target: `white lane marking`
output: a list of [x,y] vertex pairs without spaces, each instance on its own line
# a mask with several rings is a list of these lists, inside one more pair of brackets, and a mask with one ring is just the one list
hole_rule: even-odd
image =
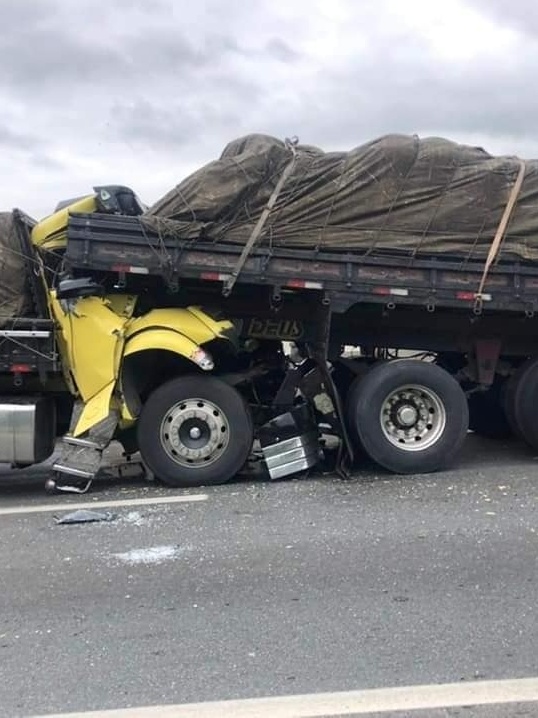
[[81,509],[99,509],[105,507],[117,507],[168,504],[196,502],[206,501],[208,498],[208,494],[194,494],[188,495],[162,497],[151,497],[140,499],[131,499],[107,501],[97,501],[88,502],[47,504],[31,506],[17,506],[5,508],[0,508],[0,516],[16,515],[38,513],[42,513],[54,511],[66,512]]
[[113,553],[112,557],[130,565],[145,564],[145,565],[154,564],[160,564],[166,561],[176,559],[183,549],[178,546],[156,546],[147,548],[133,549],[129,551],[121,553]]
[[333,693],[326,693],[191,704],[170,705],[51,715],[45,718],[222,718],[227,715],[236,718],[314,718],[378,712],[420,710],[461,706],[476,706],[492,704],[538,702],[538,678],[521,679],[488,681],[375,689]]

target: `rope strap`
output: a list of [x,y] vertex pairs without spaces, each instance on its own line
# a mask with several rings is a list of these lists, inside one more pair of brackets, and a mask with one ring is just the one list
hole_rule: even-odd
[[476,297],[477,307],[481,306],[483,292],[487,279],[490,268],[497,256],[509,222],[516,204],[522,186],[526,168],[526,164],[524,160],[519,160],[519,171],[493,240],[489,250],[478,290]]
[[297,142],[296,138],[290,140],[286,140],[286,147],[292,151],[292,159],[285,167],[280,177],[245,246],[231,274],[224,284],[222,291],[223,296],[228,297],[233,289],[237,279],[245,264],[251,251],[261,234],[267,220],[285,183],[290,175],[294,167],[297,155],[296,148]]

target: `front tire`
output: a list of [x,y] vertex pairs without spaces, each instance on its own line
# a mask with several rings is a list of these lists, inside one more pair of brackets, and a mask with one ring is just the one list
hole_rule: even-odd
[[155,476],[165,483],[175,487],[195,487],[226,483],[243,467],[251,451],[253,440],[253,424],[249,410],[239,393],[231,386],[213,377],[192,375],[180,377],[166,383],[153,392],[144,406],[138,424],[138,444],[143,459]]
[[375,365],[361,380],[353,393],[354,407],[347,408],[351,431],[356,432],[362,446],[369,456],[380,465],[393,472],[403,474],[432,472],[447,467],[461,447],[468,431],[469,421],[467,401],[464,393],[456,380],[440,367],[433,364],[412,360],[399,360]]

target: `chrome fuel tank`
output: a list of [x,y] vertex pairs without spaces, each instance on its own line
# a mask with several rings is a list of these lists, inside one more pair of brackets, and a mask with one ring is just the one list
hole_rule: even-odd
[[20,466],[29,465],[42,462],[53,453],[56,429],[55,406],[53,400],[43,397],[0,397],[0,462]]

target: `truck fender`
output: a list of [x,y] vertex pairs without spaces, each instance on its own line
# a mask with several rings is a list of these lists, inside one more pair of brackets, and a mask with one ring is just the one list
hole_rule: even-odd
[[[183,334],[167,328],[160,327],[143,330],[131,336],[127,341],[124,348],[123,358],[153,350],[164,350],[175,354],[192,363],[194,368],[210,371],[214,368],[214,363],[210,354],[194,341]],[[120,370],[121,391],[123,398],[120,409],[122,421],[128,425],[135,421],[141,408],[136,393],[133,393],[129,376],[124,373],[123,366]]]
[[150,350],[165,350],[179,355],[194,363],[199,368],[205,371],[211,371],[214,367],[213,359],[202,347],[183,334],[170,329],[162,328],[152,328],[140,332],[130,337],[126,342],[123,354],[124,358],[138,352]]

